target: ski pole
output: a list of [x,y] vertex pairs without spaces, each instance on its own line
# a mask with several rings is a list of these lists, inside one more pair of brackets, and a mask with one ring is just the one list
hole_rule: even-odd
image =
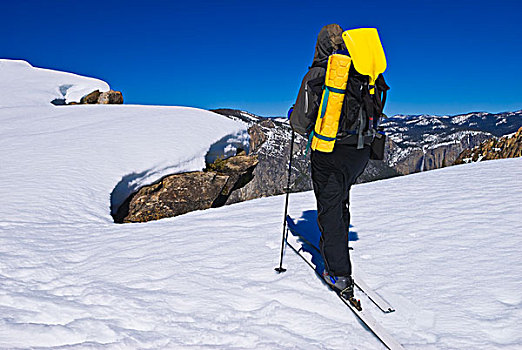
[[279,273],[285,272],[287,270],[282,267],[284,253],[284,249],[286,237],[287,231],[286,233],[287,218],[288,206],[290,190],[291,174],[292,167],[293,149],[295,133],[292,129],[292,133],[290,147],[290,153],[288,170],[287,181],[287,185],[285,189],[286,193],[285,207],[284,214],[283,223],[282,240],[281,245],[280,262],[279,266],[274,269]]

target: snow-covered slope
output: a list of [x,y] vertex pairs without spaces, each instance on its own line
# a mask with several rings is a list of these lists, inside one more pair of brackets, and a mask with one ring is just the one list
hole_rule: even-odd
[[[244,141],[244,124],[201,110],[176,107],[110,106],[39,107],[0,108],[0,348],[79,349],[181,349],[185,348],[298,349],[379,349],[383,346],[360,324],[355,317],[297,256],[288,250],[285,257],[286,274],[278,275],[272,270],[278,263],[284,196],[271,197],[143,224],[113,224],[109,213],[112,190],[118,193],[139,183],[151,181],[165,172],[202,168],[205,155],[212,143],[230,151],[229,143]],[[355,186],[352,197],[354,263],[374,289],[394,305],[397,311],[386,315],[366,304],[365,307],[408,349],[519,349],[522,345],[522,258],[521,189],[522,158],[464,165]],[[312,192],[291,195],[290,214],[297,219],[313,221],[315,206]]]
[[27,61],[0,59],[0,107],[46,105],[50,104],[52,100],[64,100],[64,102],[78,102],[85,95],[95,90],[108,91],[110,86],[107,83],[97,79],[80,76],[75,74],[33,67]]

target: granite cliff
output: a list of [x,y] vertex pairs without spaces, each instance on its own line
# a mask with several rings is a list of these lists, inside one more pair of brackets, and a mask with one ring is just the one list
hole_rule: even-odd
[[456,160],[454,164],[461,164],[480,161],[498,159],[522,157],[522,127],[516,133],[498,138],[493,138],[485,141],[472,149],[468,149],[462,152]]

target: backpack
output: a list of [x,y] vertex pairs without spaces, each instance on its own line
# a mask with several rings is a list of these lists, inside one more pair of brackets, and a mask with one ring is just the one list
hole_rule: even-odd
[[[370,28],[347,30],[343,34],[343,38],[349,50],[339,51],[329,56],[327,70],[322,89],[322,97],[313,132],[310,135],[310,143],[313,150],[324,152],[332,152],[335,143],[350,144],[356,145],[359,150],[366,145],[377,144],[378,154],[372,154],[372,159],[382,159],[384,151],[384,133],[379,128],[379,124],[384,115],[383,110],[389,88],[382,74],[386,67],[386,62],[384,54],[376,29]],[[358,69],[366,74],[361,73]]]

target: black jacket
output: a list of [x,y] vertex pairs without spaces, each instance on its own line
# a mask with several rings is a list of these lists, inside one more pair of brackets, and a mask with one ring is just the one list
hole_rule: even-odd
[[328,57],[336,51],[344,49],[344,44],[342,38],[342,28],[336,24],[331,24],[322,28],[318,35],[313,62],[307,73],[303,79],[292,114],[290,116],[290,123],[294,131],[302,135],[308,134],[311,130],[316,120],[322,95],[322,89],[325,79]]

